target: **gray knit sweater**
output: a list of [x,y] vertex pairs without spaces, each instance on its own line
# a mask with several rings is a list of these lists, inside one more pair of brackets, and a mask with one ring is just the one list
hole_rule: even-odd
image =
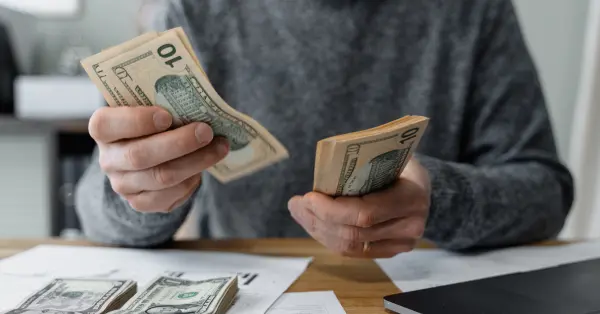
[[184,27],[215,88],[232,107],[255,118],[287,146],[291,156],[288,160],[226,185],[221,184],[205,172],[201,186],[185,205],[168,214],[144,214],[136,212],[113,191],[96,158],[80,182],[77,191],[77,209],[86,235],[93,241],[138,247],[158,245],[170,240],[192,207],[202,214],[199,223],[202,238],[303,237],[308,236],[289,214],[286,203],[293,195],[306,193],[312,189],[315,147],[318,140],[337,134],[373,127],[407,115],[423,115],[432,119],[415,155],[430,172],[433,187],[432,202],[425,237],[441,247],[454,250],[525,243],[555,236],[562,227],[574,197],[572,177],[557,156],[552,130],[536,70],[523,39],[512,3],[504,0],[400,0],[378,1],[338,0],[204,0],[170,1],[165,27]]

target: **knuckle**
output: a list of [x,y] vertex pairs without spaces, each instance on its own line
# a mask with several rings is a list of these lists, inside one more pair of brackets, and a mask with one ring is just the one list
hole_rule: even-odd
[[100,168],[105,172],[111,170],[113,167],[112,161],[107,155],[105,151],[101,148],[99,150],[99,155],[98,160]]
[[429,211],[430,205],[429,199],[425,197],[424,197],[419,201],[418,201],[415,207],[416,211],[419,213],[425,213]]
[[114,192],[120,195],[122,195],[126,194],[127,190],[126,184],[125,184],[123,180],[113,178],[112,176],[110,179],[111,186]]
[[348,256],[349,252],[348,252],[345,250],[339,245],[329,245],[328,248],[333,252],[339,255],[344,256]]
[[172,145],[171,149],[178,152],[187,150],[187,149],[190,145],[189,146],[189,141],[187,138],[183,137],[176,137],[171,144]]
[[296,214],[299,218],[301,225],[305,228],[308,233],[313,234],[317,234],[317,228],[318,230],[317,222],[316,218],[312,215],[304,208],[298,210],[300,211]]
[[146,204],[142,199],[142,197],[140,196],[135,197],[127,198],[127,200],[131,208],[139,212],[143,212],[147,211]]
[[150,107],[140,106],[130,107],[126,106],[117,108],[115,108],[119,110],[119,119],[126,123],[127,123],[129,132],[136,133],[154,133],[155,129],[155,124],[153,118],[154,108]]
[[356,223],[357,227],[368,228],[374,225],[375,219],[375,215],[373,211],[367,210],[361,210],[358,215],[357,221]]
[[336,217],[334,213],[326,208],[320,209],[322,208],[315,207],[315,213],[320,215],[324,221],[328,221],[332,222],[335,221]]
[[317,219],[312,215],[308,215],[307,213],[306,217],[307,223],[307,228],[308,228],[310,232],[315,232],[318,230],[318,226]]
[[341,252],[346,253],[351,253],[355,250],[357,246],[357,242],[353,241],[350,241],[344,240],[339,242],[339,248]]
[[342,238],[347,241],[356,242],[360,241],[361,239],[361,231],[357,228],[352,226],[348,226],[348,227],[343,228],[342,234]]
[[102,139],[103,128],[105,127],[106,123],[105,124],[106,119],[105,117],[107,108],[100,108],[95,111],[91,116],[88,123],[88,131],[90,135],[93,139],[97,141],[101,141]]
[[152,170],[152,175],[154,179],[159,185],[164,186],[170,186],[176,183],[176,178],[174,172],[163,166],[157,166],[159,167],[154,167]]
[[140,129],[149,126],[154,126],[153,115],[154,109],[150,107],[140,106],[137,107],[123,107],[124,112],[130,121],[133,127]]
[[128,199],[129,205],[135,210],[139,212],[157,212],[158,210],[156,209],[154,204],[156,203],[154,199],[149,195],[142,194],[138,194]]
[[195,138],[195,136],[193,132],[194,130],[190,128],[191,132],[187,132],[184,136],[179,136],[175,137],[172,143],[173,147],[176,151],[188,151],[195,147],[197,142]]
[[126,149],[125,157],[127,161],[130,165],[132,167],[135,169],[140,169],[144,168],[144,154],[145,156],[144,150],[140,145],[133,143]]
[[424,227],[422,223],[418,222],[412,222],[408,227],[406,233],[407,231],[407,236],[412,239],[417,239],[421,238],[424,232]]

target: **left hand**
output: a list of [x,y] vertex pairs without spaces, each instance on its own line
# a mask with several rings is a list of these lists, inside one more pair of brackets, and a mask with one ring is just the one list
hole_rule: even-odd
[[[341,197],[333,198],[318,192],[311,192],[301,196],[295,196],[288,202],[288,207],[295,220],[314,238],[328,248],[345,256],[376,258],[384,258],[391,257],[403,252],[411,251],[422,236],[424,232],[430,205],[430,184],[428,171],[412,157],[397,181],[390,188],[359,197]],[[370,242],[369,249],[363,253],[363,244],[366,240]]]

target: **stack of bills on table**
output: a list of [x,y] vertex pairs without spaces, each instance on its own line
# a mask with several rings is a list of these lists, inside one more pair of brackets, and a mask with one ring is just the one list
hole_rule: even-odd
[[80,278],[58,278],[53,280],[41,289],[35,292],[13,309],[6,312],[4,314],[41,313],[59,314],[62,313],[80,313],[99,314],[118,309],[122,307],[137,291],[137,286],[135,282],[130,280],[102,279]]
[[64,278],[56,279],[41,289],[37,291],[16,308],[4,314],[43,313],[59,314],[64,313],[75,313],[98,314],[109,313],[118,314],[159,313],[190,313],[221,314],[226,312],[232,303],[238,291],[237,276],[214,278],[198,281],[162,276],[155,278],[144,290],[134,296],[136,289],[136,283],[130,280],[119,280],[80,278]]
[[[139,292],[132,300],[147,290],[158,277],[166,277],[176,280],[185,280],[193,282],[205,282],[220,278],[236,278],[238,290],[226,314],[264,314],[275,302],[296,280],[304,272],[311,261],[312,257],[275,257],[223,252],[199,252],[180,250],[136,249],[70,246],[54,245],[41,245],[0,261],[0,313],[18,308],[21,303],[56,278],[79,278],[105,280],[130,280],[136,282]],[[189,294],[181,296],[192,296],[198,289]]]
[[134,297],[120,309],[109,313],[114,314],[163,313],[188,313],[221,314],[226,312],[230,307],[235,297],[238,290],[237,276],[216,278],[198,281],[188,280],[163,276],[159,276],[150,283],[146,289]]

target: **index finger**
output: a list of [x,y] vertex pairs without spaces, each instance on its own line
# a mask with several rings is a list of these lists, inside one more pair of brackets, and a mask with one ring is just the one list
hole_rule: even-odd
[[389,189],[369,195],[371,196],[377,195],[377,197],[368,198],[356,196],[345,196],[334,198],[328,196],[317,192],[306,193],[305,198],[307,206],[319,219],[330,222],[341,224],[367,228],[386,221],[402,216],[403,212],[395,209],[399,204],[394,204],[397,200],[394,194],[394,190]]
[[143,106],[137,107],[104,107],[96,110],[90,119],[88,129],[90,136],[95,140],[102,143],[111,143],[119,140],[136,138],[150,135],[167,130],[172,125],[172,118],[168,111],[160,107],[156,106],[147,107]]
[[327,195],[316,192],[309,192],[304,197],[306,207],[310,210],[321,220],[338,224],[351,225],[356,226],[358,221],[361,219],[361,210],[365,205],[361,198],[345,198],[347,199],[339,198],[335,199]]

